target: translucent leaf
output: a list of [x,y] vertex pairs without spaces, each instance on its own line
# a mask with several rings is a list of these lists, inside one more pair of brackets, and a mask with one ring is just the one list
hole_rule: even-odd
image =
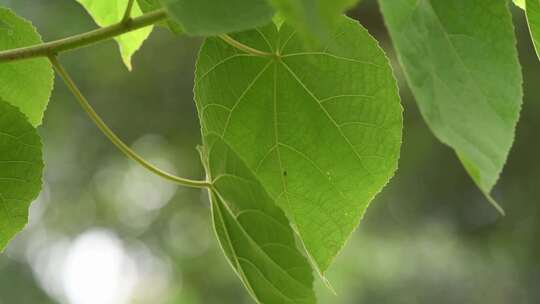
[[[77,0],[86,10],[92,17],[98,26],[103,27],[111,25],[120,22],[124,15],[125,10],[127,6],[128,0]],[[153,28],[152,25],[144,28],[118,36],[115,39],[119,46],[122,59],[127,68],[130,70],[132,69],[131,59],[134,54],[142,45],[144,41],[148,38],[151,33]],[[136,2],[132,9],[131,17],[135,17],[140,16],[142,13],[139,6]]]
[[[47,106],[53,86],[54,77],[51,65],[46,57],[21,61],[0,63],[0,98],[19,108],[28,118],[33,126],[37,126],[41,124],[44,112]],[[0,8],[0,50],[4,50],[18,48],[38,44],[42,42],[41,38],[31,23],[16,15],[8,9]]]
[[[320,49],[307,49],[290,25],[283,24],[278,32],[274,24],[263,28],[233,35],[235,39],[257,49],[280,54],[273,57],[258,57],[240,52],[218,39],[207,39],[202,48],[197,65],[195,94],[204,137],[212,133],[222,139],[252,172],[276,204],[283,209],[299,234],[307,250],[320,270],[324,272],[359,222],[369,203],[388,181],[396,169],[401,141],[402,113],[395,81],[388,60],[373,38],[355,21],[342,17],[333,35]],[[242,191],[244,187],[239,183],[236,191]]]
[[26,117],[15,107],[6,102],[0,100],[0,251],[4,248],[10,239],[26,225],[29,205],[36,197],[40,191],[43,166],[40,138],[35,129],[28,121]]
[[381,8],[404,72],[425,120],[439,140],[453,148],[471,177],[490,200],[489,193],[496,182],[512,145],[522,99],[522,78],[516,50],[516,41],[507,1],[493,0],[414,1],[404,0],[380,0]]
[[526,11],[527,19],[531,35],[532,40],[537,54],[540,59],[540,0],[526,0]]
[[514,4],[523,9],[525,9],[525,4],[526,0],[514,0]]
[[264,25],[272,21],[273,10],[265,0],[231,0],[225,1],[203,0],[161,0],[167,8],[171,16],[177,20],[188,34],[203,36],[211,36],[220,34],[245,30]]
[[238,157],[218,136],[210,135],[206,137],[208,155],[204,157],[207,161],[214,187],[211,193],[213,218],[216,233],[225,254],[250,293],[260,303],[315,303],[315,295],[312,288],[313,278],[311,268],[306,258],[301,254],[296,245],[294,234],[284,213],[277,207],[253,174]]

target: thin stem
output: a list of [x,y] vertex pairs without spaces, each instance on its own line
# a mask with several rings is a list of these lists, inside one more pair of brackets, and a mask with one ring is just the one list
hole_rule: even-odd
[[259,56],[270,57],[274,57],[278,55],[271,53],[262,51],[248,46],[236,40],[230,36],[226,34],[221,34],[223,35],[219,35],[220,38],[230,45],[240,50],[253,55]]
[[81,106],[96,125],[113,144],[126,155],[144,167],[157,175],[181,185],[197,188],[210,188],[211,184],[207,181],[200,181],[192,180],[176,176],[163,171],[151,164],[139,155],[123,142],[106,124],[99,116],[92,107],[81,92],[67,72],[63,67],[55,56],[48,56],[55,69],[64,81]]
[[0,51],[0,63],[10,61],[39,57],[48,57],[66,51],[83,47],[92,44],[113,38],[119,35],[145,27],[161,21],[167,18],[167,13],[163,10],[157,10],[132,19],[128,22],[122,22],[106,27],[101,28],[88,32],[53,41],[32,46],[3,51]]
[[125,23],[129,21],[131,17],[131,14],[132,10],[135,0],[128,0],[128,1],[124,15],[121,21],[121,23]]

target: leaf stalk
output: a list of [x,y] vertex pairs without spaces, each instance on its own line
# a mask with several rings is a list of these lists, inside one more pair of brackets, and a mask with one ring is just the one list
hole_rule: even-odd
[[232,46],[240,50],[245,52],[256,56],[271,57],[276,57],[277,55],[272,53],[266,52],[253,48],[242,43],[236,40],[230,36],[226,34],[219,35],[219,39],[220,38],[227,43]]
[[76,85],[73,80],[58,60],[56,56],[52,55],[49,58],[54,68],[64,81],[81,106],[91,119],[107,138],[122,152],[128,157],[135,161],[148,170],[157,175],[168,180],[184,186],[195,188],[211,188],[211,183],[207,181],[201,181],[188,179],[176,176],[166,172],[158,168],[151,164],[139,155],[123,142],[106,124],[92,107]]
[[121,21],[121,23],[125,23],[129,22],[131,18],[131,14],[132,10],[135,0],[128,0],[127,6],[126,7],[125,12]]

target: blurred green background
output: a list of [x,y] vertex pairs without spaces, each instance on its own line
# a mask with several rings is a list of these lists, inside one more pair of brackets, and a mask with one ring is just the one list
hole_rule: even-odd
[[[206,194],[201,191],[177,187],[151,175],[121,155],[89,121],[61,81],[57,81],[41,132],[45,147],[46,168],[44,190],[30,210],[30,223],[0,256],[0,304],[53,303],[94,304],[159,303],[205,304],[252,303],[222,254],[212,231]],[[523,66],[525,98],[514,146],[500,180],[492,194],[506,208],[507,216],[501,219],[476,188],[450,149],[437,142],[424,123],[397,66],[405,114],[404,136],[399,170],[390,183],[372,204],[362,222],[327,275],[338,296],[334,295],[317,282],[321,303],[540,303],[540,166],[540,102],[540,63],[534,53],[522,11],[513,8],[521,62]],[[129,73],[123,65],[115,43],[111,41],[63,55],[61,59],[96,109],[115,131],[136,150],[160,167],[184,176],[202,178],[202,169],[195,147],[201,141],[192,94],[194,63],[201,39],[178,37],[158,27],[134,58],[134,70]],[[0,0],[0,4],[31,20],[47,41],[93,29],[95,25],[82,7],[72,0]],[[376,37],[394,59],[392,49],[375,0],[366,0],[350,12]]]

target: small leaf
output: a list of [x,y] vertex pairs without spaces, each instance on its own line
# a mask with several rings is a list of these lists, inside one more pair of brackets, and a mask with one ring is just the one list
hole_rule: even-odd
[[[129,0],[77,0],[86,10],[92,17],[98,26],[103,27],[111,25],[120,22],[124,15]],[[144,28],[128,33],[122,35],[115,38],[119,46],[122,59],[128,70],[132,69],[131,59],[134,54],[142,45],[152,32],[153,26],[149,26]],[[131,13],[132,17],[140,16],[142,13],[139,6],[136,2],[133,6]]]
[[[163,7],[162,3],[158,0],[137,0],[138,5],[139,3],[140,8],[143,13],[146,13],[160,9],[164,8]],[[167,20],[161,22],[157,24],[168,29],[172,32],[176,34],[182,34],[184,31],[179,23],[171,19],[167,19]]]
[[[375,40],[356,21],[342,17],[335,31],[320,49],[307,49],[292,27],[285,22],[278,31],[273,23],[266,27],[233,35],[236,40],[263,51],[280,54],[273,57],[258,57],[240,52],[217,38],[207,39],[202,48],[197,64],[195,95],[204,136],[217,133],[236,155],[244,162],[277,205],[282,208],[298,232],[307,250],[320,270],[324,272],[357,225],[369,203],[388,181],[396,169],[401,141],[402,113],[395,80],[387,59]],[[243,184],[237,184],[237,191],[243,191]]]
[[[47,59],[40,58],[14,62],[0,63],[0,98],[19,108],[28,118],[33,127],[40,125],[52,91],[54,77],[51,65]],[[16,15],[8,9],[0,7],[0,50],[5,50],[18,48],[42,43],[41,37],[31,23]]]
[[267,24],[272,21],[273,10],[265,0],[231,0],[225,1],[203,0],[162,0],[170,15],[177,20],[188,34],[202,36],[212,36],[231,32],[235,32],[244,30]]
[[404,72],[425,120],[439,140],[453,148],[469,174],[490,200],[489,193],[495,184],[503,167],[512,144],[522,99],[522,79],[516,49],[516,41],[507,1],[495,0],[412,1],[404,0],[380,0],[381,8]]
[[313,279],[311,268],[305,257],[301,254],[296,245],[294,234],[284,213],[277,207],[253,174],[230,148],[218,136],[208,135],[205,140],[208,155],[204,155],[213,185],[211,193],[213,219],[216,233],[225,254],[250,293],[260,303],[299,303],[304,304],[315,303],[315,295],[312,287]]
[[36,198],[40,191],[43,166],[40,138],[35,129],[28,121],[26,117],[15,107],[6,102],[0,100],[0,252],[6,245],[10,239],[26,225],[30,203]]
[[525,4],[526,0],[514,0],[514,4],[519,7],[523,9],[525,9]]
[[269,0],[272,5],[280,12],[305,35],[309,38],[313,38],[318,39],[323,38],[331,34],[333,28],[339,20],[345,10],[352,7],[359,0],[334,0],[330,1],[326,0]]
[[526,14],[532,40],[538,57],[540,58],[540,0],[526,0]]

